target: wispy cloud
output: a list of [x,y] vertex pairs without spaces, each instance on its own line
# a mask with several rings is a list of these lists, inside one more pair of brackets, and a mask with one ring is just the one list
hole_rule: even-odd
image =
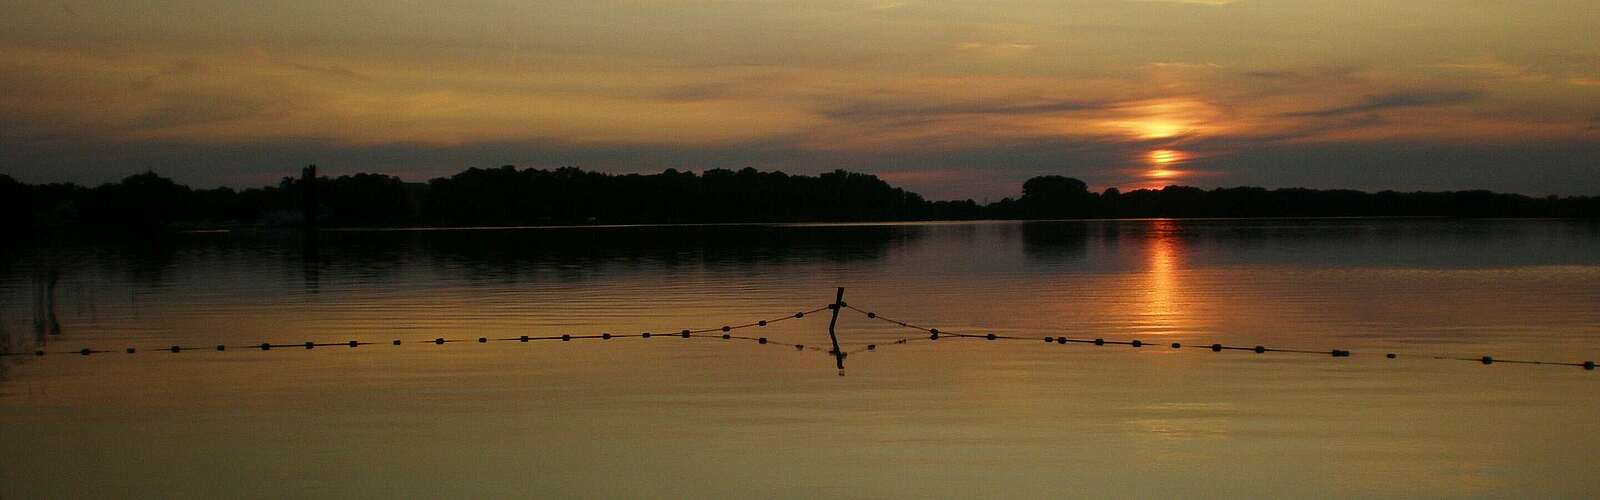
[[1219,69],[1223,67],[1222,65],[1208,62],[1153,62],[1146,65],[1150,67],[1161,69]]
[[164,79],[206,74],[211,71],[210,67],[192,59],[184,59],[169,65],[154,74],[139,80],[133,85],[136,90],[148,89]]
[[1127,0],[1130,1],[1149,3],[1169,3],[1210,6],[1223,6],[1233,4],[1238,2],[1238,0]]
[[1362,113],[1376,112],[1391,109],[1442,106],[1466,103],[1479,99],[1482,95],[1479,91],[1419,91],[1399,92],[1365,97],[1354,104],[1317,110],[1286,113],[1282,116],[1301,117],[1331,117]]
[[285,58],[259,47],[254,47],[249,50],[256,58],[269,64],[281,66],[304,72],[325,76],[329,76],[356,81],[366,82],[373,80],[369,76],[349,69],[339,64],[333,63],[324,64],[320,63],[307,63]]
[[1504,79],[1512,79],[1531,82],[1549,81],[1550,75],[1533,70],[1523,65],[1513,64],[1497,60],[1480,60],[1468,62],[1455,62],[1431,64],[1422,67],[1429,69],[1469,73]]
[[1258,69],[1242,71],[1238,74],[1248,78],[1267,81],[1288,82],[1293,81],[1324,84],[1350,81],[1363,71],[1363,67],[1349,66],[1315,66],[1313,67]]
[[894,103],[860,103],[824,111],[825,116],[840,120],[859,120],[916,117],[933,117],[951,115],[1026,115],[1109,109],[1117,104],[1109,102],[1083,101],[1045,101],[1032,103],[1002,102],[928,103],[916,104]]
[[972,41],[957,44],[955,47],[959,51],[971,53],[979,53],[996,56],[1005,56],[1014,55],[1030,51],[1038,47],[1036,44],[1013,42],[1001,42],[997,43]]
[[349,79],[359,81],[371,81],[371,78],[365,75],[335,64],[323,66],[298,63],[285,61],[285,65],[299,70],[312,73]]
[[737,91],[737,86],[727,82],[712,82],[710,83],[697,83],[673,86],[657,92],[653,96],[660,99],[672,101],[695,101],[716,99],[729,96]]
[[213,90],[209,91],[195,91],[167,93],[158,98],[153,107],[129,123],[129,126],[140,129],[156,129],[213,124],[235,120],[258,118],[267,113],[275,104],[272,100],[258,96],[242,95]]

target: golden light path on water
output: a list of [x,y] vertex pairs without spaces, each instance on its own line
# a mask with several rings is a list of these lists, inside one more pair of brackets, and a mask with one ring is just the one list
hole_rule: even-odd
[[1145,285],[1146,301],[1144,309],[1141,313],[1149,323],[1155,326],[1155,333],[1163,333],[1180,330],[1185,315],[1180,302],[1174,298],[1179,294],[1180,281],[1177,275],[1180,262],[1180,251],[1175,233],[1177,226],[1170,220],[1153,221],[1146,257]]

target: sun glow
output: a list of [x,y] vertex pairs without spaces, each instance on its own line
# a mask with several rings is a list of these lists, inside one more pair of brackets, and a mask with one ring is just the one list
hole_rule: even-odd
[[1176,98],[1138,102],[1116,108],[1115,117],[1104,123],[1116,133],[1136,140],[1162,140],[1193,136],[1206,132],[1216,132],[1220,112],[1212,105],[1194,99]]
[[1183,175],[1182,171],[1174,168],[1188,159],[1188,155],[1182,151],[1171,149],[1158,149],[1147,152],[1145,158],[1151,168],[1144,171],[1143,176],[1152,179],[1171,179]]
[[1142,139],[1164,139],[1171,138],[1183,135],[1189,131],[1189,127],[1184,124],[1170,121],[1155,120],[1133,122],[1132,126],[1137,132],[1138,137]]
[[1147,156],[1150,162],[1159,166],[1167,165],[1180,162],[1185,159],[1184,153],[1180,151],[1168,149],[1157,149],[1149,152]]

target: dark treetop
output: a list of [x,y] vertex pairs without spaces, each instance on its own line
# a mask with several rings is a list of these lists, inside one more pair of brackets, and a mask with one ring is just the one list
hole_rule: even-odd
[[504,168],[472,169],[424,183],[406,183],[393,176],[363,173],[332,178],[319,176],[309,167],[300,178],[284,178],[278,185],[237,191],[230,188],[192,189],[150,172],[92,188],[69,184],[27,185],[0,174],[0,208],[4,208],[3,224],[15,228],[43,228],[80,225],[140,228],[304,225],[309,220],[326,227],[487,226],[578,224],[868,221],[1065,218],[1190,217],[1458,216],[1465,217],[1600,217],[1600,197],[1538,198],[1484,191],[1368,193],[1348,190],[1168,187],[1156,190],[1090,192],[1081,180],[1058,176],[1036,177],[1025,182],[1022,197],[981,205],[971,200],[931,202],[870,175],[839,170],[814,176],[744,170],[713,169],[698,174],[670,169],[656,175],[615,175],[567,167],[549,170]]

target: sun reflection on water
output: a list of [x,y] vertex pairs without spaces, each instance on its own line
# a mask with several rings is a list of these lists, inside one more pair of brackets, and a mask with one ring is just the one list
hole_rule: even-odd
[[1176,237],[1177,225],[1173,220],[1158,220],[1152,222],[1151,233],[1146,254],[1146,301],[1142,313],[1156,328],[1155,333],[1171,333],[1182,329],[1181,321],[1184,315],[1179,299],[1181,285],[1178,273],[1180,262],[1181,244]]

